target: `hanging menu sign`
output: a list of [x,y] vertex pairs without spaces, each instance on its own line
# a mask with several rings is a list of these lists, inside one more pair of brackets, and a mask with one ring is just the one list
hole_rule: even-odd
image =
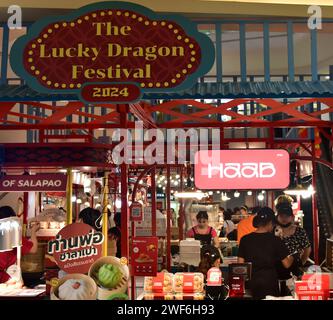
[[132,3],[108,1],[89,5],[81,8],[69,15],[44,19],[32,25],[27,34],[16,41],[11,50],[11,64],[14,71],[28,82],[29,86],[40,92],[77,94],[83,101],[91,103],[120,101],[127,102],[137,100],[145,92],[169,92],[183,90],[191,87],[197,82],[197,78],[208,72],[214,63],[214,46],[209,37],[197,31],[196,26],[190,21],[180,16],[170,16],[158,15],[149,9]]

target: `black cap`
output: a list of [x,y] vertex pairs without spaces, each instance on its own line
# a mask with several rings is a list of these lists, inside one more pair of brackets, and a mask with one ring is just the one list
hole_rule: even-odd
[[196,218],[197,220],[202,219],[207,219],[208,221],[208,215],[207,211],[199,211],[196,216]]
[[270,222],[275,222],[275,216],[274,212],[271,208],[267,207],[264,207],[260,209],[257,214],[254,218],[253,221],[253,225],[256,229],[257,228],[260,226],[265,226]]

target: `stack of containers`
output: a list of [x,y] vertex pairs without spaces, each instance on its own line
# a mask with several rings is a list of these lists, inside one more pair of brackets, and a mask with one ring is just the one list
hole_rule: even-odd
[[147,300],[173,300],[174,297],[173,292],[173,274],[168,273],[164,272],[159,272],[156,277],[145,277],[144,282],[144,292],[145,290],[144,299]]
[[174,291],[176,300],[204,300],[205,295],[204,292],[204,277],[202,273],[176,273],[174,277]]
[[199,240],[189,239],[185,239],[187,240],[181,240],[180,243],[180,261],[181,263],[185,263],[189,265],[193,265],[195,266],[199,265],[201,258],[201,245]]
[[204,300],[205,295],[204,292],[204,277],[202,273],[176,273],[175,275],[168,273],[160,272],[162,273],[158,273],[156,277],[145,277],[144,284],[144,292],[145,290],[144,299],[147,300]]

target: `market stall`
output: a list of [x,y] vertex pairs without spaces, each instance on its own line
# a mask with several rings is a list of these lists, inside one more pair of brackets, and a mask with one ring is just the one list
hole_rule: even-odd
[[[197,85],[197,79],[205,75],[213,65],[216,48],[207,34],[200,33],[192,22],[182,17],[159,16],[150,10],[132,3],[96,3],[79,9],[64,22],[62,17],[56,17],[32,26],[27,34],[13,44],[11,58],[12,67],[35,91],[53,94],[55,100],[69,99],[63,108],[38,102],[34,105],[43,109],[44,118],[30,114],[27,118],[41,122],[24,124],[23,128],[39,130],[40,144],[6,146],[5,176],[1,178],[1,192],[21,192],[18,198],[25,199],[21,224],[24,236],[30,237],[28,226],[39,224],[37,235],[41,248],[34,256],[20,257],[21,242],[3,247],[0,251],[16,250],[18,267],[44,273],[44,287],[24,288],[22,283],[14,290],[8,283],[0,288],[1,297],[45,295],[52,300],[125,300],[129,299],[162,300],[246,299],[252,297],[246,286],[251,279],[251,267],[248,263],[238,264],[238,242],[223,235],[224,220],[220,208],[248,206],[248,211],[234,210],[231,218],[235,231],[256,206],[274,206],[274,198],[284,191],[296,197],[294,211],[298,224],[304,225],[300,197],[311,199],[314,259],[317,265],[319,241],[316,189],[316,161],[320,161],[315,139],[303,136],[288,140],[277,137],[270,118],[258,119],[259,115],[245,115],[231,109],[241,105],[258,103],[252,96],[245,101],[242,92],[238,99],[221,102],[224,97],[220,92],[213,105],[204,101],[212,92],[203,95],[182,93],[185,100],[169,100],[169,94],[178,94]],[[268,97],[259,103],[268,107],[261,117],[272,117],[286,109],[289,118],[274,123],[277,127],[322,126],[321,119],[313,120],[310,115],[294,110],[312,101],[304,99],[284,105]],[[218,239],[214,244],[219,257],[203,272],[197,271],[203,259],[203,242],[194,235],[188,236],[188,231],[195,228],[200,211],[214,233],[206,242]],[[307,286],[312,275],[311,271],[299,282],[293,282],[294,290],[291,299],[313,298],[328,299],[332,288],[329,271],[327,275],[317,269],[324,286],[312,288]],[[312,180],[307,188],[290,188],[290,160],[305,161],[312,166]],[[227,126],[246,127],[253,125],[268,129],[264,138],[234,138],[223,131]],[[196,135],[188,130],[190,126],[210,130],[205,145],[188,144],[186,135]],[[171,141],[165,137],[155,140],[162,132],[150,131],[159,129],[187,129],[184,135]],[[98,218],[83,224],[78,214],[86,208],[97,211]],[[84,143],[50,143],[55,138],[67,140],[84,139]],[[68,117],[89,118],[88,123],[67,123]],[[46,133],[51,128],[69,130],[64,136]],[[170,117],[163,123],[158,123],[156,117],[163,112]],[[29,209],[27,192],[33,192],[34,206]],[[149,104],[142,98],[156,95],[156,102]],[[229,116],[228,121],[216,121],[224,111]],[[86,135],[78,134],[74,129],[87,129]],[[62,41],[67,32],[74,41]],[[185,113],[184,104],[191,107],[191,112]],[[112,221],[118,213],[120,217],[118,224]],[[327,268],[332,268],[331,259],[327,258]],[[220,126],[221,131],[214,133],[214,128]],[[333,103],[324,97],[322,103]],[[20,175],[12,174],[19,167]],[[332,169],[332,164],[321,161]],[[324,114],[327,108],[318,112]],[[109,42],[110,38],[118,43]]]

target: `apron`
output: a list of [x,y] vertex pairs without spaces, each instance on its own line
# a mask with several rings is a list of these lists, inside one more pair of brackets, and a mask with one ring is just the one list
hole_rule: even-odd
[[205,245],[211,245],[212,241],[212,228],[211,226],[208,234],[200,234],[196,233],[194,226],[192,229],[193,231],[195,240],[200,240],[202,246]]

